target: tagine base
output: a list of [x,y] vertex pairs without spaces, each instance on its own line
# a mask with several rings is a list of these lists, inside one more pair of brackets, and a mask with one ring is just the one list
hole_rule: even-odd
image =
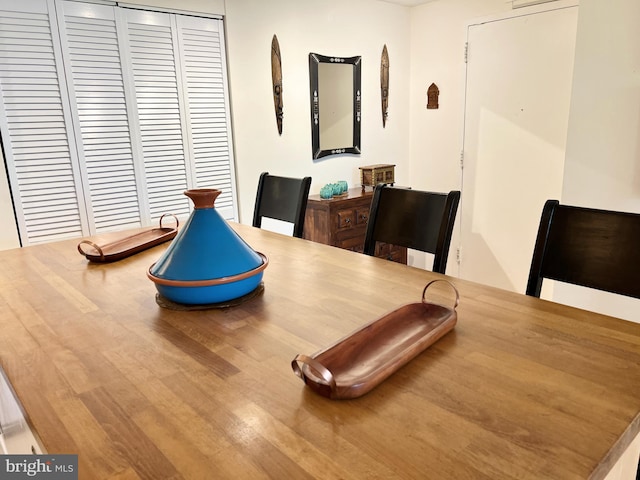
[[185,311],[198,311],[203,310],[228,308],[240,305],[257,297],[263,293],[264,289],[264,284],[262,281],[254,290],[240,297],[222,302],[206,304],[183,304],[171,301],[159,293],[156,293],[156,302],[160,307],[172,310]]

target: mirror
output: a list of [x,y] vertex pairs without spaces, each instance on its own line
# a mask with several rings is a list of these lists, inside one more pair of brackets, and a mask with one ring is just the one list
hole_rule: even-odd
[[361,93],[361,57],[331,57],[310,53],[309,57],[312,145],[313,158],[316,159],[327,156],[347,153],[352,154],[360,154]]

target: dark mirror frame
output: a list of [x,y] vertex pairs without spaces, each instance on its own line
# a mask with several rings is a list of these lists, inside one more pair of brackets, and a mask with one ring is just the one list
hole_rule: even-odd
[[[333,57],[325,56],[310,52],[309,57],[310,87],[311,117],[312,143],[312,153],[315,160],[329,155],[348,154],[361,154],[361,56],[347,57]],[[318,82],[318,67],[320,63],[332,63],[349,64],[353,66],[353,92],[354,92],[352,105],[353,111],[353,138],[352,145],[346,145],[342,147],[329,150],[320,150],[320,120]]]

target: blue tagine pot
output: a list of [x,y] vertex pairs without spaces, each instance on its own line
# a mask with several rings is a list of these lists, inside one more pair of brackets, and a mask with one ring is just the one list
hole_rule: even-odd
[[194,189],[183,192],[194,202],[194,210],[186,223],[157,262],[149,268],[147,275],[155,284],[160,295],[173,302],[191,305],[204,305],[225,302],[241,297],[251,292],[259,286],[268,261],[266,256],[253,250],[227,223],[214,207],[215,200],[222,191],[214,189]]

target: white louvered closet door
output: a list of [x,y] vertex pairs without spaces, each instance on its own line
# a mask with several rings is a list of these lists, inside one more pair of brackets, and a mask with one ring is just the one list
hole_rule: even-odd
[[234,176],[232,147],[227,84],[223,29],[222,21],[195,17],[176,16],[180,51],[180,58],[184,81],[183,90],[186,95],[187,118],[189,147],[194,163],[196,186],[203,188],[215,188],[222,191],[216,202],[216,207],[225,218],[232,219],[237,218],[237,207]]
[[157,218],[164,213],[188,214],[190,206],[188,198],[182,193],[190,186],[195,186],[187,139],[188,128],[183,98],[181,94],[182,86],[178,60],[175,21],[172,14],[124,9],[119,9],[119,19],[123,34],[123,63],[129,65],[128,74],[134,97],[138,121],[136,128],[139,136],[147,194],[152,217]]
[[0,126],[22,243],[24,245],[143,225],[154,225],[164,212],[186,217],[192,205],[182,192],[188,188],[217,188],[223,191],[215,205],[226,219],[237,219],[237,211],[222,20],[128,9],[119,7],[62,0],[21,0],[0,0],[0,88]]
[[150,219],[146,213],[145,196],[140,185],[144,182],[140,174],[136,175],[136,163],[140,163],[140,159],[135,159],[131,136],[131,126],[135,124],[135,112],[128,107],[135,99],[126,97],[118,34],[115,15],[116,9],[111,6],[65,1],[58,4],[58,20],[60,27],[62,47],[65,54],[65,69],[73,115],[73,120],[83,182],[85,187],[88,214],[91,233],[148,224]]
[[53,0],[0,0],[0,129],[7,168],[12,189],[18,227],[23,245],[83,235],[88,232],[88,223],[74,142],[69,102],[62,72],[62,57],[55,18]]
[[226,219],[237,219],[237,214],[234,170],[229,114],[222,20],[134,10],[121,9],[119,14],[126,24],[127,35],[125,51],[130,55],[126,63],[130,64],[136,98],[147,188],[152,215],[156,217],[167,211],[188,211],[189,204],[182,192],[187,186],[199,188],[216,188],[223,191],[216,201],[216,207]]

